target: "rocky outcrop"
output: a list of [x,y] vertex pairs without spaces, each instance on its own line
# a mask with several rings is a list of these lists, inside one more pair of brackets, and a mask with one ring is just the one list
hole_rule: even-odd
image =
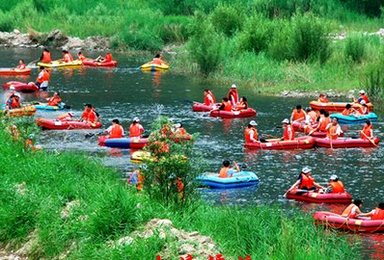
[[338,92],[334,90],[330,89],[331,90],[323,91],[315,91],[307,92],[288,90],[282,91],[279,96],[286,97],[312,97],[317,99],[321,93],[325,94],[330,98],[340,98],[342,97],[347,98],[351,98],[356,94],[354,93],[358,91],[353,90],[349,90],[348,93],[344,93]]
[[0,46],[7,47],[35,48],[41,48],[46,47],[53,48],[83,50],[100,50],[98,51],[108,50],[110,47],[110,42],[109,38],[98,36],[94,36],[83,39],[76,37],[70,37],[66,35],[62,32],[60,30],[56,29],[48,33],[42,33],[31,30],[27,33],[21,33],[16,29],[12,32],[0,32]]

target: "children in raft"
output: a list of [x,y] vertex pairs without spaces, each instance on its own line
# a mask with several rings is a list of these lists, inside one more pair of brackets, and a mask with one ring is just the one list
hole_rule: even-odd
[[295,132],[291,124],[290,123],[289,118],[288,120],[287,118],[282,121],[283,129],[283,137],[280,139],[283,141],[287,141],[296,139],[295,138]]
[[330,139],[334,140],[338,138],[343,132],[339,124],[338,125],[338,120],[337,118],[333,118],[331,124],[330,122],[326,128],[327,134],[327,138]]
[[40,62],[45,63],[50,63],[52,62],[51,55],[50,51],[46,48],[45,48],[42,53],[40,58]]
[[319,95],[319,97],[317,101],[323,103],[328,103],[329,101],[326,95],[322,93]]
[[112,125],[108,127],[105,131],[105,132],[107,135],[106,137],[111,139],[114,138],[122,138],[124,135],[124,130],[120,123],[118,119],[113,119],[112,121]]
[[95,124],[98,120],[98,116],[95,110],[91,104],[86,104],[83,112],[81,116],[80,121],[89,122],[87,123]]
[[344,193],[345,191],[344,185],[339,179],[337,175],[333,174],[332,176],[331,174],[329,181],[328,186],[325,192],[328,193]]
[[232,177],[235,172],[239,172],[240,170],[239,166],[238,165],[234,160],[233,163],[233,167],[231,167],[230,162],[228,160],[224,160],[223,162],[223,166],[220,170],[218,177],[223,178],[225,178]]
[[234,84],[233,83],[226,96],[226,97],[229,101],[233,107],[237,107],[235,106],[237,105],[239,101],[239,97],[237,89],[237,86]]
[[59,92],[54,92],[53,96],[49,98],[47,98],[48,104],[48,106],[56,106],[61,105],[59,104],[63,101],[62,100],[60,96]]
[[302,170],[297,180],[287,191],[284,195],[284,197],[291,191],[295,189],[299,189],[299,192],[308,191],[326,190],[325,189],[325,188],[319,184],[315,182],[315,180],[311,175],[311,169],[307,166],[302,169]]
[[373,133],[373,126],[370,120],[366,120],[364,124],[363,128],[360,132],[360,138],[366,140],[371,140],[371,142],[374,138]]
[[78,60],[82,61],[86,59],[85,55],[84,55],[80,50],[77,55],[78,59]]
[[362,202],[360,199],[355,199],[352,203],[345,208],[341,215],[341,216],[350,218],[354,219],[361,218],[370,217],[370,220],[384,220],[384,204],[383,202],[379,203],[377,207],[371,211],[367,213],[363,213],[361,212]]
[[353,98],[353,100],[356,104],[357,103],[361,104],[361,101],[364,100],[367,105],[370,101],[369,102],[369,98],[366,94],[364,90],[360,90],[359,93],[359,98],[355,99],[357,98]]
[[172,128],[173,136],[174,138],[183,137],[185,137],[190,136],[181,123],[177,123],[173,125],[173,130]]
[[134,117],[132,122],[129,128],[129,137],[134,138],[141,138],[145,130],[141,124],[140,123],[139,124],[140,120],[138,117]]
[[164,59],[160,53],[156,54],[155,56],[150,63],[157,65],[161,65],[160,66],[164,64],[164,65],[168,65],[167,61],[166,63]]
[[205,89],[204,92],[204,105],[214,107],[216,103],[216,100],[211,90],[207,89]]
[[302,108],[302,106],[300,105],[296,105],[296,106],[293,110],[291,114],[290,122],[292,123],[295,122],[300,122],[305,121],[306,117],[306,114]]
[[259,140],[259,136],[258,132],[256,128],[257,124],[253,119],[252,121],[250,121],[244,132],[245,142],[247,143],[251,143],[258,142]]
[[112,62],[113,60],[112,54],[109,52],[108,51],[104,57],[100,56],[98,56],[95,60],[95,61],[103,63],[108,62]]
[[7,100],[6,103],[5,109],[8,110],[19,108],[21,107],[20,96],[20,94],[16,93],[12,93]]
[[45,91],[47,90],[50,78],[50,74],[48,70],[43,66],[40,66],[40,71],[37,78],[35,83],[31,82],[27,84],[35,84],[41,90]]
[[18,67],[17,65],[15,69],[17,70],[21,70],[26,69],[26,65],[23,59],[20,59],[18,63]]

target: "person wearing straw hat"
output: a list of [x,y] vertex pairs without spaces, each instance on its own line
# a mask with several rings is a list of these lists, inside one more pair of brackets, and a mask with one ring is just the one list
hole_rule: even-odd
[[294,140],[295,138],[295,132],[293,128],[290,123],[289,118],[288,120],[287,118],[282,121],[283,127],[283,137],[280,139],[284,141]]
[[344,193],[345,191],[344,185],[339,179],[337,175],[333,174],[332,176],[331,174],[329,181],[327,189],[326,188],[326,193]]
[[246,143],[251,143],[259,141],[259,137],[258,132],[256,128],[257,124],[253,119],[252,121],[250,121],[244,132],[245,140]]
[[137,117],[134,117],[132,123],[129,128],[130,137],[141,137],[145,130],[144,130],[143,126],[139,123],[140,121],[141,120]]

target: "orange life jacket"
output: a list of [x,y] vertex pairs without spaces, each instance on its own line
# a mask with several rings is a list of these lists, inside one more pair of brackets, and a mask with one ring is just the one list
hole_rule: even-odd
[[299,113],[297,110],[298,109],[294,109],[292,113],[292,121],[295,121],[300,119],[301,120],[305,120],[305,112],[301,109]]
[[116,124],[114,125],[113,125],[109,134],[109,138],[119,138],[123,137],[123,129],[121,125],[117,124]]
[[320,97],[319,99],[318,97],[318,102],[327,103],[330,101],[328,99],[324,97]]
[[343,183],[340,181],[332,181],[328,184],[332,187],[332,192],[330,193],[344,193],[345,191]]
[[246,143],[249,143],[253,141],[250,138],[250,132],[253,131],[254,131],[253,138],[257,140],[258,140],[258,133],[256,128],[254,127],[249,128],[247,127],[244,132],[245,140]]
[[384,210],[379,208],[376,208],[374,213],[372,214],[371,219],[372,220],[384,220]]
[[222,178],[227,178],[228,176],[228,172],[229,168],[228,167],[225,167],[221,168],[221,169],[219,173],[219,177]]
[[342,111],[342,115],[347,116],[349,116],[351,113],[351,109],[345,109]]
[[19,108],[21,107],[20,100],[16,97],[12,97],[12,99],[10,105],[10,106],[12,109]]
[[177,191],[180,193],[184,191],[184,184],[181,178],[179,176],[176,180]]
[[130,133],[130,137],[140,137],[144,131],[142,126],[138,123],[134,124],[131,124],[129,129]]
[[86,57],[82,54],[78,54],[78,59],[82,61],[86,59]]
[[229,102],[224,102],[224,111],[232,111],[232,107],[231,102],[227,101]]
[[153,64],[160,65],[163,63],[161,59],[159,58],[154,58],[152,61]]
[[71,54],[69,53],[65,53],[63,58],[64,62],[68,62],[66,63],[71,62],[73,61],[73,58]]
[[327,137],[330,139],[334,140],[338,138],[337,131],[338,125],[332,125],[328,128],[327,133]]
[[204,104],[208,106],[213,105],[215,103],[215,99],[211,93],[207,93],[209,94],[205,95],[204,100]]
[[23,62],[22,64],[20,64],[15,68],[21,70],[26,68],[26,66]]
[[286,125],[288,126],[284,127],[283,136],[283,140],[285,141],[290,140],[294,140],[295,137],[295,133],[293,127],[290,125]]
[[315,111],[311,111],[309,112],[308,113],[308,114],[310,117],[312,121],[312,122],[316,122],[318,114],[317,116],[317,113]]
[[51,106],[56,106],[61,103],[61,98],[57,96],[54,96],[50,98],[48,102],[48,105]]
[[112,59],[112,54],[108,53],[107,53],[105,57],[104,63],[105,62],[110,62],[114,59]]
[[369,126],[364,126],[363,130],[362,128],[362,133],[360,133],[360,137],[363,139],[368,140],[368,138],[372,138],[373,137],[372,134],[372,125],[367,125]]
[[41,62],[46,63],[50,63],[52,62],[51,57],[51,56],[50,52],[44,51],[43,50]]
[[187,135],[187,131],[182,127],[181,127],[179,128],[178,128],[176,132],[178,135],[183,135],[181,136]]
[[310,176],[304,175],[306,174],[301,174],[301,181],[299,185],[299,189],[305,189],[303,188],[309,189],[313,187],[314,185],[314,178],[313,178]]
[[356,206],[356,205],[352,203],[353,204],[351,204],[345,208],[341,215],[341,216],[345,217],[354,218],[358,217],[357,216],[356,210],[355,213],[352,214],[352,209],[358,206]]
[[319,130],[321,132],[325,132],[326,130],[327,125],[330,123],[330,118],[328,117],[323,117],[320,123]]
[[237,90],[230,90],[228,93],[228,98],[230,103],[233,105],[237,104],[239,100],[238,95],[238,94]]
[[90,110],[90,111],[84,110],[81,117],[84,120],[92,123],[96,122],[96,119],[97,117],[94,111],[92,110]]

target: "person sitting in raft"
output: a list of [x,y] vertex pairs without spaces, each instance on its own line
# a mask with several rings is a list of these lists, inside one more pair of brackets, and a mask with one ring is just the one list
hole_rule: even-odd
[[232,169],[230,166],[230,162],[228,160],[224,160],[223,162],[223,166],[220,171],[218,177],[223,178],[225,178],[232,177],[235,172],[239,172],[240,170],[240,169],[237,163],[234,160],[233,163],[234,167]]
[[140,138],[144,132],[145,131],[143,127],[139,122],[140,122],[140,119],[138,117],[134,117],[132,122],[129,128],[129,135],[132,139],[134,137],[138,137]]
[[45,63],[50,63],[52,62],[51,55],[50,51],[46,48],[45,48],[42,53],[40,58],[40,62]]
[[284,119],[282,122],[283,126],[283,137],[280,139],[284,141],[294,140],[295,138],[295,132],[293,128],[288,119]]
[[160,65],[167,64],[163,59],[162,55],[159,52],[158,55],[157,53],[151,62],[153,64]]
[[248,143],[258,142],[259,141],[259,137],[258,132],[256,128],[257,124],[253,119],[252,121],[250,121],[244,132],[245,142]]
[[360,209],[362,206],[362,201],[359,199],[354,199],[352,203],[345,208],[340,216],[355,219],[359,217],[357,216],[363,214]]
[[357,111],[353,108],[351,104],[347,104],[341,114],[345,116],[347,116],[352,115],[357,113]]
[[380,202],[377,207],[373,210],[367,213],[362,213],[357,216],[360,217],[370,217],[371,220],[384,220],[384,202]]
[[59,92],[54,92],[53,96],[51,98],[47,98],[48,102],[48,106],[58,106],[61,102],[62,100],[60,96]]
[[63,62],[68,63],[73,61],[74,60],[72,56],[67,50],[63,50],[62,52],[63,54],[63,58],[60,60]]
[[236,104],[236,110],[244,110],[248,109],[248,102],[246,97],[242,97],[242,99],[241,97],[239,103]]
[[109,134],[107,136],[107,138],[113,139],[111,138],[122,138],[124,135],[124,130],[120,123],[118,119],[113,119],[112,121],[112,125],[108,127],[105,131],[105,133]]
[[57,120],[64,121],[71,121],[73,118],[74,114],[71,112],[67,112],[69,113],[65,113],[60,115],[56,117]]
[[20,95],[21,94],[16,93],[12,93],[7,100],[6,103],[5,109],[8,110],[12,109],[21,108]]
[[360,115],[365,115],[369,114],[369,110],[367,105],[365,101],[366,100],[362,100],[360,101],[360,105],[361,105],[357,111],[357,114]]
[[216,102],[216,100],[213,94],[210,89],[205,89],[204,92],[204,104],[208,106],[214,106]]
[[295,189],[305,190],[306,191],[310,191],[325,190],[325,188],[319,184],[315,182],[315,180],[311,175],[311,169],[307,166],[302,169],[302,170],[297,180],[287,191],[284,195],[284,197],[291,191]]
[[232,106],[232,107],[236,107],[236,105],[239,101],[237,87],[235,84],[232,84],[231,87],[228,92],[226,98],[227,96],[227,98],[230,102]]
[[92,105],[90,104],[86,104],[83,113],[82,113],[80,121],[88,122],[93,124],[97,122],[97,116]]
[[302,108],[302,106],[297,104],[295,109],[293,109],[290,120],[291,123],[296,122],[301,122],[305,120],[306,118],[306,114]]
[[48,70],[43,66],[40,66],[40,71],[37,78],[35,83],[31,82],[27,84],[34,84],[39,87],[40,90],[46,91],[47,90],[50,78],[50,74]]
[[86,58],[82,52],[80,50],[77,55],[79,60],[83,61],[83,60],[87,59]]
[[305,109],[306,113],[304,124],[304,133],[306,134],[310,134],[308,133],[314,132],[314,130],[317,126],[318,125],[317,118],[318,117],[316,112],[314,111],[309,107],[308,107]]
[[95,60],[98,62],[104,63],[105,62],[111,62],[113,60],[112,55],[110,52],[107,52],[105,56],[106,57],[98,56]]
[[331,122],[329,116],[329,112],[322,109],[320,111],[320,115],[318,119],[318,125],[316,129],[311,131],[313,131],[326,132],[327,130],[326,129],[330,122]]
[[329,101],[325,94],[321,93],[319,96],[318,100],[316,101],[324,103],[328,103]]
[[222,100],[222,102],[218,109],[221,110],[228,111],[232,111],[232,107],[231,102],[227,99],[229,98],[224,97]]
[[338,120],[337,118],[333,118],[331,124],[330,122],[326,128],[327,134],[327,138],[330,139],[334,140],[338,138],[343,132],[339,124],[338,125]]
[[373,128],[372,124],[370,120],[366,120],[364,124],[363,128],[360,132],[360,138],[366,140],[373,140],[374,136],[373,135]]
[[174,124],[174,129],[173,133],[176,137],[185,136],[189,135],[181,123],[178,123]]
[[369,99],[364,90],[360,90],[359,93],[359,98],[357,99],[353,98],[354,102],[357,103],[361,104],[361,101],[364,100],[367,105],[370,102]]
[[18,63],[18,66],[14,69],[18,70],[21,70],[26,69],[26,65],[23,59],[20,59]]
[[333,174],[332,176],[331,174],[329,181],[328,186],[326,190],[326,193],[343,193],[345,192],[344,185],[339,179],[337,175]]

